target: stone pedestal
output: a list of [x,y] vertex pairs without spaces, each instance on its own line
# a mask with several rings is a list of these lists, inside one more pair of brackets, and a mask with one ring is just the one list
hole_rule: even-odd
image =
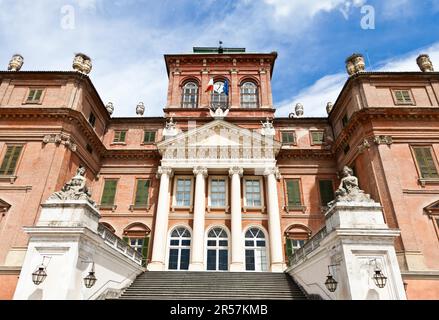
[[[406,299],[403,283],[394,247],[394,238],[400,235],[400,230],[389,229],[384,221],[381,207],[378,203],[370,202],[337,202],[326,212],[326,224],[327,236],[321,241],[320,245],[326,247],[329,257],[329,264],[336,265],[330,269],[339,285],[334,293],[336,299],[351,300],[397,300]],[[384,288],[377,288],[372,277],[377,266],[387,278],[387,283]]]

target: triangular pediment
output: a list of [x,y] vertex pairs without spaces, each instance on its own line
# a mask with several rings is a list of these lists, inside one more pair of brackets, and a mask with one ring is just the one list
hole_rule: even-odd
[[439,200],[432,203],[424,208],[425,212],[429,213],[430,214],[434,213],[438,214],[439,212]]
[[221,159],[254,158],[265,158],[274,159],[281,147],[281,143],[270,136],[263,136],[257,131],[244,128],[223,120],[215,120],[201,126],[181,133],[174,137],[165,140],[157,144],[157,146],[164,159],[195,159],[199,158],[208,159],[212,159],[216,158]]
[[12,206],[10,204],[5,201],[1,199],[0,200],[0,213],[1,211],[5,211],[10,210],[8,209]]

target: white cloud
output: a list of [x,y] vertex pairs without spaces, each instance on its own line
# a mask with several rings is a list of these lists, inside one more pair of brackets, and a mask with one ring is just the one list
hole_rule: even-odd
[[[301,102],[304,106],[304,115],[312,117],[326,116],[326,106],[327,102],[335,102],[347,78],[347,73],[343,72],[322,77],[309,87],[305,88],[290,99],[287,99],[279,104],[276,113],[277,116],[285,116],[294,111],[295,104]],[[421,53],[425,53],[429,54],[431,61],[439,66],[439,42],[425,48],[420,48],[411,52],[379,63],[377,68],[369,71],[419,71],[416,61],[417,56]]]

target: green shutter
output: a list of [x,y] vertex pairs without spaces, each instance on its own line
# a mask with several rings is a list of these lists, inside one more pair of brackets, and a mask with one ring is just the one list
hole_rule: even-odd
[[128,237],[123,237],[123,241],[124,241],[128,244],[130,244],[129,239]]
[[416,159],[421,173],[421,177],[424,178],[438,178],[439,176],[433,158],[430,147],[422,147],[418,148],[414,148]]
[[142,262],[142,266],[145,267],[146,267],[146,263],[148,252],[149,240],[149,236],[146,236],[144,239],[143,245],[142,248],[142,257],[143,255]]
[[155,132],[153,131],[145,131],[144,134],[144,143],[148,143],[156,141],[155,140]]
[[101,201],[101,206],[113,206],[114,204],[115,194],[116,192],[117,180],[111,179],[113,180],[105,180],[104,188]]
[[121,142],[125,142],[126,132],[127,131],[121,131],[120,134],[119,141]]
[[0,168],[0,174],[3,175],[10,175],[14,174],[17,164],[20,155],[22,150],[23,146],[7,146],[7,149]]
[[34,96],[33,100],[35,101],[39,101],[41,97],[42,93],[42,90],[36,90],[35,96]]
[[150,180],[138,179],[137,181],[137,185],[135,201],[135,206],[139,207],[142,206],[147,206],[148,204],[148,200],[149,190]]
[[312,137],[312,140],[313,144],[322,144],[323,140],[323,135],[324,135],[323,131],[315,131],[317,132],[313,132],[311,133]]
[[326,206],[330,201],[334,200],[334,197],[333,184],[332,180],[319,180],[320,197],[322,206]]
[[299,181],[300,180],[287,180],[287,188],[288,206],[291,207],[297,206],[301,206],[300,190]]
[[293,255],[293,250],[292,243],[291,239],[288,239],[287,237],[286,242],[286,249],[287,257],[289,257]]

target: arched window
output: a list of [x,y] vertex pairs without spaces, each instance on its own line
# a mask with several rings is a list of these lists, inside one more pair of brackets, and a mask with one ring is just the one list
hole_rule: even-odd
[[145,267],[147,263],[149,243],[151,230],[147,226],[142,223],[132,223],[123,230],[123,239],[135,250],[142,255],[142,265]]
[[241,86],[241,107],[244,108],[257,108],[258,106],[258,89],[256,84],[252,82],[248,81],[244,82]]
[[184,227],[176,227],[172,232],[170,238],[169,260],[168,269],[171,270],[188,270],[189,266],[190,251],[191,239],[191,235],[188,229]]
[[220,107],[221,109],[225,109],[228,108],[228,96],[224,91],[224,81],[216,81],[214,84],[214,88],[211,95],[211,106],[215,108]]
[[254,227],[249,229],[245,234],[245,248],[246,270],[249,271],[268,271],[267,259],[267,255],[266,244],[265,236],[262,230]]
[[209,231],[208,235],[207,244],[207,270],[224,271],[228,271],[228,236],[225,230],[219,227],[215,227]]
[[293,255],[296,250],[300,249],[311,236],[311,230],[305,226],[299,225],[291,225],[285,233],[285,249],[287,261],[289,261],[289,258]]
[[197,108],[198,104],[198,85],[194,82],[189,82],[185,83],[182,89],[182,108]]

